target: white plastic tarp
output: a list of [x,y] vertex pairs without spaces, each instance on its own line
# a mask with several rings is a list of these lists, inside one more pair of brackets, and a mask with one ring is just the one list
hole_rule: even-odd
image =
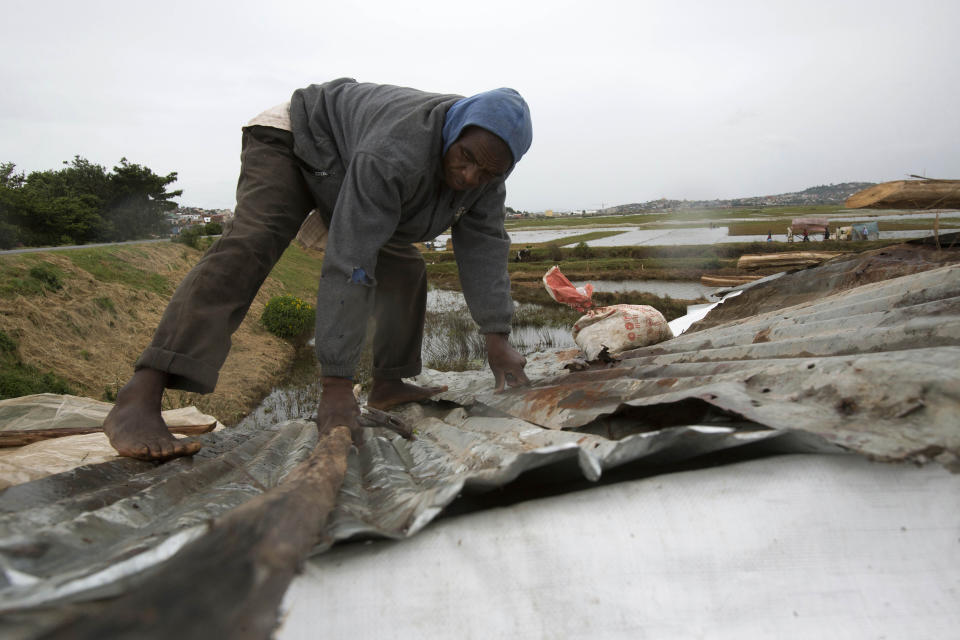
[[789,455],[630,481],[438,521],[411,539],[339,546],[311,560],[287,593],[278,640],[324,637],[375,638],[746,638],[957,638],[960,613],[960,476],[935,465],[921,467],[874,463],[853,455]]

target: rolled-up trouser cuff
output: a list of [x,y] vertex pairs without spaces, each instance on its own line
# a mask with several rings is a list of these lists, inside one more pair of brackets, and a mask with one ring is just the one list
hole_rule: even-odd
[[495,333],[502,334],[511,334],[511,325],[509,321],[505,323],[501,322],[491,322],[481,326],[479,330],[481,334]]
[[218,370],[200,361],[178,353],[155,347],[148,347],[141,355],[135,364],[135,369],[148,368],[168,373],[167,388],[175,389],[206,394],[214,391],[218,378]]
[[319,362],[322,376],[329,377],[353,378],[355,374],[355,366],[351,364],[328,364],[320,363]]
[[422,363],[419,359],[415,362],[407,365],[392,367],[374,368],[372,373],[375,379],[396,380],[403,378],[408,378],[418,376],[422,371]]

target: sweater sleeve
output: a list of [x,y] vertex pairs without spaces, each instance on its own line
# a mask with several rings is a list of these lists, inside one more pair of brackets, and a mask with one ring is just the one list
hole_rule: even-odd
[[507,269],[510,241],[504,227],[506,186],[501,182],[488,190],[452,227],[452,238],[462,289],[472,316],[482,333],[509,333],[513,310],[513,304],[510,294],[510,281]]
[[374,277],[378,252],[394,233],[400,217],[401,187],[399,179],[391,176],[384,163],[367,154],[359,153],[347,168],[332,216],[317,297],[316,335],[316,353],[324,376],[352,377],[359,359],[373,303],[376,281]]

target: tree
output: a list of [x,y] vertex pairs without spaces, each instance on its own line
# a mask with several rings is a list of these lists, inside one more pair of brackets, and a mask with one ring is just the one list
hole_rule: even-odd
[[159,176],[148,168],[122,158],[119,166],[115,166],[110,177],[111,195],[105,207],[104,215],[111,224],[113,239],[133,239],[169,233],[169,226],[165,214],[176,208],[176,203],[169,201],[173,198],[182,195],[182,190],[167,192],[167,186],[176,181],[177,173],[173,172],[165,176]]
[[62,169],[32,172],[27,176],[17,174],[13,163],[0,163],[0,247],[6,248],[21,243],[31,246],[38,246],[135,239],[168,233],[168,225],[165,214],[177,206],[169,200],[182,194],[180,190],[167,192],[167,187],[177,179],[176,172],[161,177],[146,167],[122,159],[112,172],[79,156]]
[[77,156],[72,165],[58,171],[31,172],[24,180],[8,181],[17,183],[9,200],[11,206],[7,212],[7,220],[18,227],[21,241],[29,246],[81,243],[97,240],[104,222],[100,214],[106,182],[102,167],[90,163]]
[[14,163],[0,163],[0,249],[8,249],[17,245],[20,241],[20,233],[19,228],[15,223],[14,213],[19,209],[19,194],[18,190],[22,185],[25,179],[22,173],[16,174]]

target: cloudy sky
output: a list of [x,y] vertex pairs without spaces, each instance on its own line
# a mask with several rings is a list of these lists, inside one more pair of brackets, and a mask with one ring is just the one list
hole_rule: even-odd
[[139,1],[5,0],[0,33],[0,158],[26,171],[56,168],[76,154],[111,168],[124,156],[161,174],[177,171],[184,205],[233,208],[241,126],[259,111],[285,100],[295,88],[344,76],[464,95],[511,85],[525,96],[533,112],[534,144],[508,182],[508,205],[525,210],[588,209],[660,198],[724,198],[796,191],[821,183],[898,180],[911,174],[960,179],[960,3],[955,0],[754,0],[582,0],[457,2],[384,0]]

